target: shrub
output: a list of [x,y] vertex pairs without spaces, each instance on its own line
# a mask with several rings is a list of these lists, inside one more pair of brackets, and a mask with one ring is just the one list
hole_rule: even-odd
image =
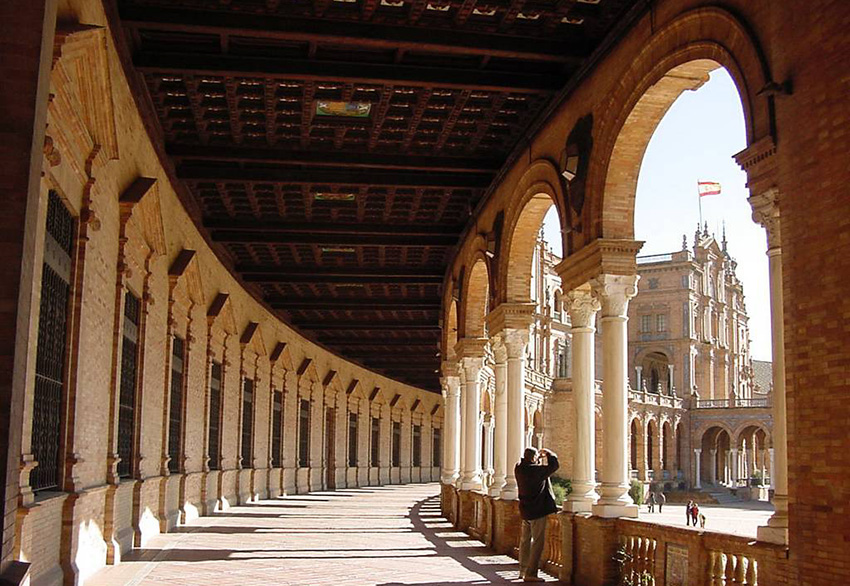
[[631,485],[629,490],[629,494],[635,504],[642,505],[644,501],[644,487],[643,483],[635,479],[631,479]]
[[556,504],[560,507],[565,499],[572,491],[571,484],[571,480],[553,476],[551,479],[552,486]]

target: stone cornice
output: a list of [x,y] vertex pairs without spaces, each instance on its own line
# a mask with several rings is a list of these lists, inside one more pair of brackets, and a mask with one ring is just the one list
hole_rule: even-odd
[[508,329],[521,329],[528,328],[534,321],[534,317],[536,310],[536,304],[532,302],[527,303],[502,303],[489,313],[486,318],[488,330],[491,334],[498,333]]
[[461,338],[457,343],[455,347],[456,356],[461,360],[467,358],[481,358],[483,359],[486,353],[486,347],[489,341],[487,338]]
[[767,136],[758,140],[742,151],[733,156],[736,161],[747,174],[747,186],[753,194],[758,194],[776,185],[776,157],[776,146],[772,136]]
[[566,292],[575,289],[601,274],[616,275],[635,275],[637,271],[636,257],[644,242],[625,239],[607,239],[601,238],[594,241],[565,259],[554,268],[562,282],[562,290]]

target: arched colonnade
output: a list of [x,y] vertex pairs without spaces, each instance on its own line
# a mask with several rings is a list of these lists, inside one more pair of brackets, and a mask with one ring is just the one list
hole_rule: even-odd
[[[572,424],[576,440],[573,458],[573,492],[564,508],[607,516],[634,516],[638,512],[628,495],[630,459],[627,381],[627,309],[637,287],[636,255],[643,244],[634,240],[634,210],[637,179],[645,148],[663,115],[682,92],[700,87],[714,68],[725,67],[736,83],[744,112],[748,148],[734,156],[748,175],[754,220],[766,227],[770,261],[775,385],[776,509],[764,538],[784,542],[787,534],[787,501],[781,271],[779,214],[770,100],[759,91],[773,80],[759,45],[747,27],[731,13],[711,6],[663,16],[649,39],[641,39],[633,54],[613,64],[606,74],[592,73],[579,90],[565,94],[560,105],[521,150],[477,212],[475,226],[466,233],[445,284],[444,323],[451,324],[442,338],[442,385],[446,401],[447,433],[442,481],[467,491],[482,488],[476,445],[463,431],[478,421],[477,405],[486,348],[491,346],[495,358],[494,471],[490,494],[508,500],[517,498],[512,468],[525,446],[522,427],[523,364],[534,307],[530,302],[531,249],[547,209],[556,206],[563,238],[562,261],[556,268],[562,282],[562,302],[572,321],[571,373],[574,410]],[[642,425],[648,470],[665,470],[661,462],[682,462],[674,422],[654,421]],[[593,385],[594,361],[593,334],[598,323],[601,330],[603,359],[602,448],[600,483],[595,477],[595,449]],[[665,373],[658,372],[660,387]]]

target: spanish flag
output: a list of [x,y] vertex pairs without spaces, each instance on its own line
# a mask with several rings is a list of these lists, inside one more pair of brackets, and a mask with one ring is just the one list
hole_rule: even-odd
[[698,181],[698,193],[700,197],[711,195],[717,195],[721,193],[721,187],[720,183],[714,182],[710,182]]

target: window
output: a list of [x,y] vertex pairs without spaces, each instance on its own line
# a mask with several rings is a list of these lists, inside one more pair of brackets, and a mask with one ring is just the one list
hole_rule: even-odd
[[413,444],[413,453],[412,458],[414,467],[421,467],[421,425],[414,425],[413,428],[412,442]]
[[209,414],[209,431],[208,444],[209,466],[210,470],[218,470],[220,465],[220,446],[222,381],[222,366],[220,362],[213,361],[211,370],[210,383]]
[[181,440],[183,424],[183,412],[185,380],[184,373],[185,351],[185,342],[181,337],[174,336],[172,342],[171,372],[169,412],[168,447],[169,462],[167,467],[171,473],[180,472],[182,451]]
[[666,332],[667,327],[666,316],[665,314],[657,314],[656,317],[656,331],[661,332]]
[[272,425],[272,468],[278,468],[282,467],[282,430],[283,408],[283,396],[281,391],[275,390],[273,394]]
[[348,430],[348,467],[357,467],[357,452],[358,444],[357,440],[358,432],[358,417],[356,413],[349,413]]
[[299,428],[298,432],[299,448],[298,466],[303,468],[309,466],[309,454],[310,410],[310,400],[302,399],[299,404]]
[[373,417],[371,419],[370,460],[371,466],[376,467],[380,466],[380,422],[379,418]]
[[32,428],[32,453],[38,465],[30,474],[30,485],[36,491],[59,488],[60,442],[65,376],[65,362],[73,244],[75,225],[73,218],[55,191],[50,191],[48,197],[44,258],[41,287]]
[[393,422],[392,427],[392,467],[400,467],[400,454],[401,432],[401,426],[400,422]]
[[690,289],[690,274],[686,274],[681,276],[681,284],[682,288],[686,289]]
[[442,447],[441,442],[441,430],[442,429],[438,428],[433,429],[432,442],[432,460],[433,466],[439,467],[441,464]]
[[651,315],[642,315],[641,318],[641,332],[651,332]]
[[131,476],[134,467],[135,453],[134,439],[135,435],[138,353],[141,306],[140,300],[128,290],[125,295],[122,343],[121,366],[119,393],[118,433],[118,455],[120,459],[118,466],[118,475],[123,478]]
[[243,468],[253,468],[253,428],[254,380],[245,378],[243,385],[242,423],[241,444],[241,459]]

